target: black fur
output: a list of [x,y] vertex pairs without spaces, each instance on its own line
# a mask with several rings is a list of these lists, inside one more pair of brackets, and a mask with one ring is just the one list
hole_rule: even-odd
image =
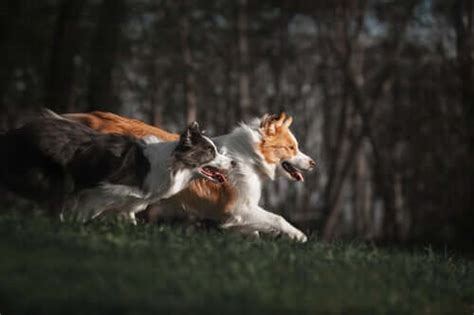
[[208,140],[203,137],[198,124],[195,122],[190,124],[186,131],[181,136],[178,145],[174,151],[174,163],[175,168],[194,168],[212,161],[216,156],[216,151],[213,145]]
[[7,188],[25,197],[48,207],[55,206],[62,203],[68,194],[74,193],[82,189],[94,187],[102,182],[132,186],[140,188],[151,166],[143,153],[143,143],[128,136],[99,133],[81,124],[59,119],[38,119],[18,129],[12,130],[0,136],[0,179]]

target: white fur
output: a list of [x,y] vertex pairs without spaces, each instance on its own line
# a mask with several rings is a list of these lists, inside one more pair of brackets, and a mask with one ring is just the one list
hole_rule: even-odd
[[[313,167],[314,163],[312,159],[308,156],[300,151],[298,147],[298,149],[297,154],[292,158],[286,161],[292,164],[296,167],[300,169],[307,170],[311,170]],[[293,139],[297,144],[297,141],[293,134],[291,134],[291,135]]]
[[153,143],[157,143],[164,142],[155,136],[153,135],[148,135],[141,139],[146,143],[149,144]]
[[312,163],[312,159],[300,151],[298,151],[297,155],[287,161],[289,162],[298,168],[307,170],[308,169],[312,169],[313,167],[311,163]]

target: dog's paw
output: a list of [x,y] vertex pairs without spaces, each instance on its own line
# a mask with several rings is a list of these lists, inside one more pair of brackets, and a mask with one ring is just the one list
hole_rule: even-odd
[[307,242],[308,239],[306,235],[302,232],[296,229],[295,230],[291,235],[289,235],[291,239],[301,243],[303,243]]
[[277,216],[277,221],[280,228],[280,233],[287,236],[288,237],[293,240],[301,243],[305,243],[307,240],[307,236],[302,232],[296,228],[286,221],[283,217],[279,216]]
[[307,236],[302,232],[296,228],[291,226],[291,228],[287,230],[285,234],[292,240],[302,243],[308,242],[307,241]]

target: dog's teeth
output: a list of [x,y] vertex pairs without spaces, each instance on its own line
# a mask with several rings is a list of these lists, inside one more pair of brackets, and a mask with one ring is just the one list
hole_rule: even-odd
[[302,174],[298,172],[294,172],[293,174],[293,178],[294,176],[296,180],[299,181],[304,182],[304,178]]

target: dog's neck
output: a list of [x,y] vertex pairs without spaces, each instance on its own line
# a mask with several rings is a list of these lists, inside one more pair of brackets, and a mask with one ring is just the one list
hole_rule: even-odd
[[213,139],[217,145],[229,154],[239,165],[239,161],[250,162],[254,170],[258,173],[261,178],[274,180],[277,167],[266,162],[262,154],[258,150],[258,144],[262,141],[262,137],[258,130],[259,122],[260,121],[256,120],[249,124],[245,124],[243,123],[229,134],[214,138]]
[[144,182],[143,189],[148,199],[155,201],[168,198],[187,187],[191,180],[194,179],[194,174],[193,170],[187,168],[177,167],[174,161],[173,152],[177,145],[177,142],[162,142],[145,145],[144,154],[149,161],[150,165],[150,171],[147,175]]

